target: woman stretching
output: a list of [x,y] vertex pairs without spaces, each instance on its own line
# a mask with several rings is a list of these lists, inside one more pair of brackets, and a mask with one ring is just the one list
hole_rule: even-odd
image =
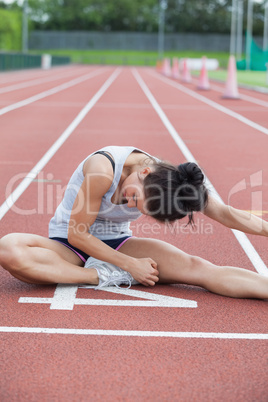
[[102,286],[139,283],[148,286],[153,286],[157,283],[180,283],[200,286],[210,291],[224,296],[244,298],[268,298],[268,277],[240,268],[215,265],[201,258],[189,255],[166,242],[154,239],[132,237],[132,233],[129,227],[131,221],[135,220],[142,214],[150,215],[159,221],[173,221],[188,216],[189,223],[193,225],[193,212],[199,211],[228,227],[240,230],[247,233],[268,236],[268,223],[247,213],[222,204],[210,196],[204,184],[204,175],[195,163],[186,163],[176,166],[162,162],[146,153],[133,147],[110,146],[88,156],[77,168],[70,180],[62,201],[49,225],[49,238],[28,234],[8,234],[0,240],[0,265],[15,277],[25,282],[37,284],[65,283],[74,284],[88,284]]

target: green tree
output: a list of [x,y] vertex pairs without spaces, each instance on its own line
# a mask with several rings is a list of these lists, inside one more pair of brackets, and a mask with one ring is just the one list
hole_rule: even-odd
[[21,31],[22,27],[21,23],[22,19],[21,11],[11,10],[4,8],[0,8],[0,50],[21,50]]
[[44,29],[81,30],[97,30],[114,31],[118,30],[139,31],[145,31],[149,32],[157,30],[158,18],[158,4],[156,0],[97,0],[29,0],[30,11],[32,19],[35,21],[35,27]]
[[[29,0],[30,12],[30,17],[34,22],[34,29],[61,30],[127,31],[148,32],[157,32],[158,28],[158,22],[159,0]],[[171,32],[230,33],[232,0],[167,0],[168,4],[166,12],[166,31]],[[265,0],[260,3],[255,3],[254,8],[254,34],[262,35],[263,29],[263,17]],[[244,33],[246,29],[246,22],[247,0],[244,0]]]
[[[166,19],[167,31],[172,32],[197,32],[204,33],[208,32],[215,33],[230,33],[232,0],[168,0],[168,7],[166,13]],[[265,0],[260,3],[255,3],[254,6],[254,25],[253,23],[254,34],[262,35],[263,29],[263,20]],[[247,9],[248,0],[244,0],[244,20],[243,22],[244,32],[246,31]]]

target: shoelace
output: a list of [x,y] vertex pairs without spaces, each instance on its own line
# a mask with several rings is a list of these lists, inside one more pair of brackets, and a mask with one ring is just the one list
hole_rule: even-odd
[[[128,284],[128,290],[131,286],[131,281],[130,274],[126,273],[120,273],[116,271],[115,271],[111,274],[109,273],[107,280],[103,281],[103,283],[95,288],[95,290],[97,290],[103,287],[106,287],[112,284],[113,285],[120,289],[121,287],[116,283],[119,281],[124,284]],[[107,274],[107,269],[106,272]]]

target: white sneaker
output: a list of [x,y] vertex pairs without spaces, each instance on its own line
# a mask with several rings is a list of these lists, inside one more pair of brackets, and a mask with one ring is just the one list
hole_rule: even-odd
[[104,287],[113,286],[120,288],[120,285],[128,285],[128,289],[133,285],[140,284],[132,276],[130,273],[110,263],[104,262],[100,260],[96,259],[92,257],[89,257],[86,262],[84,268],[93,268],[97,270],[99,279],[99,285],[94,289],[99,289]]

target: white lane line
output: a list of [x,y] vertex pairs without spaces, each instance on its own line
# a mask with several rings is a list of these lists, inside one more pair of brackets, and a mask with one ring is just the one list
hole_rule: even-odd
[[39,78],[41,75],[45,77],[49,75],[51,71],[47,70],[41,70],[40,67],[37,71],[37,69],[21,70],[15,70],[8,72],[1,72],[0,77],[0,86],[10,84],[14,84],[19,81],[33,79]]
[[[172,137],[185,157],[188,161],[197,163],[197,162],[193,155],[183,141],[167,117],[143,80],[139,74],[136,69],[132,69],[133,74],[137,81],[158,115]],[[268,269],[259,255],[245,234],[239,231],[231,229],[240,245],[243,249],[251,262],[255,268],[257,272],[263,275],[268,276]],[[213,185],[208,178],[206,178],[209,188],[213,191],[213,196],[223,203],[223,201]]]
[[51,72],[67,71],[65,70],[69,69],[74,69],[73,65],[69,64],[69,65],[53,67],[51,70],[43,70],[39,68],[28,69],[22,70],[13,70],[5,72],[1,72],[0,77],[0,85],[12,84],[17,82],[18,81],[39,78],[42,76],[47,76],[51,75]]
[[95,71],[84,75],[80,77],[73,79],[70,81],[55,87],[23,100],[0,109],[0,116],[5,114],[16,109],[23,107],[44,98],[64,90],[81,83],[100,74],[108,70],[102,69]]
[[[151,307],[186,308],[197,308],[197,303],[196,301],[184,299],[158,294],[131,289],[118,289],[115,287],[106,287],[102,288],[102,291],[144,299],[146,300],[124,300],[118,299],[114,300],[108,299],[94,299],[76,298],[76,296],[78,285],[63,285],[59,284],[56,289],[53,298],[27,297],[20,297],[18,303],[51,304],[50,309],[65,310],[72,310],[75,305],[79,305],[116,306],[114,307],[125,306]],[[95,286],[89,285],[83,285],[82,288],[90,288],[94,290]]]
[[73,71],[68,70],[64,75],[62,72],[52,76],[51,75],[43,77],[40,77],[32,80],[26,81],[20,83],[14,84],[1,88],[0,89],[0,94],[6,93],[17,90],[30,87],[32,86],[39,85],[44,83],[53,81],[69,77],[69,76],[77,74],[77,70],[71,70]]
[[98,299],[93,299],[77,298],[74,300],[67,300],[68,304],[62,304],[65,303],[65,299],[60,301],[60,297],[58,301],[57,299],[57,304],[53,305],[53,298],[24,297],[21,297],[18,302],[20,303],[33,304],[51,304],[50,309],[59,310],[73,310],[73,305],[101,306],[128,307],[145,307],[178,308],[196,308],[198,304],[194,301],[176,298],[176,300],[170,300],[167,295],[165,301],[160,299],[147,301],[126,300],[122,300]]
[[109,336],[140,337],[152,337],[175,338],[187,338],[220,339],[229,339],[233,340],[237,339],[244,340],[268,340],[268,334],[264,333],[228,333],[206,332],[183,332],[145,331],[123,330],[113,330],[91,329],[65,328],[52,328],[30,327],[0,327],[0,333],[13,333],[48,334],[77,335]]
[[85,117],[87,114],[101,97],[121,72],[121,68],[117,68],[96,93],[80,112],[77,116],[61,135],[40,160],[10,195],[0,207],[0,221],[3,217],[15,203],[39,173],[50,160],[76,128]]
[[172,86],[200,101],[207,104],[215,109],[220,111],[232,117],[253,128],[267,135],[268,135],[268,129],[256,123],[237,113],[219,104],[188,88],[187,88],[180,84],[171,80],[156,73],[151,71],[148,71],[149,74],[158,79],[166,83],[171,86]]

